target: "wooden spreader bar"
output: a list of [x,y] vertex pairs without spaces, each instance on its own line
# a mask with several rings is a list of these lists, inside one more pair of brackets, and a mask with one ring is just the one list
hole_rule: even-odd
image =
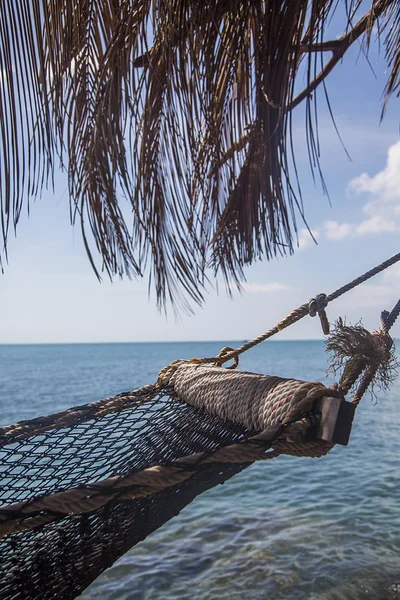
[[347,445],[349,441],[356,405],[339,398],[329,397],[323,397],[315,401],[313,412],[320,417],[320,419],[315,438],[341,445]]

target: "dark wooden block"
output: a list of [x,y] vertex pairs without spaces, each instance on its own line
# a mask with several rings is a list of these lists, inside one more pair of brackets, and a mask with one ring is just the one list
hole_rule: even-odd
[[320,415],[320,422],[315,436],[319,439],[332,442],[336,444],[347,445],[349,441],[350,434],[355,411],[355,405],[342,399],[329,397],[323,397],[315,402],[313,412]]

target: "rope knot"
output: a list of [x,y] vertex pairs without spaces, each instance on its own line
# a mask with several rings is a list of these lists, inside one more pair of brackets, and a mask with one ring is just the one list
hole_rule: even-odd
[[160,370],[156,384],[156,389],[158,390],[169,385],[172,377],[181,365],[189,361],[179,359],[174,361],[162,369]]
[[216,357],[200,358],[191,358],[189,361],[190,364],[198,365],[205,364],[210,364],[214,366],[221,366],[229,360],[233,359],[233,364],[225,368],[230,369],[236,369],[239,363],[239,355],[238,351],[233,348],[227,346],[223,347]]
[[321,324],[324,335],[329,335],[330,329],[329,322],[325,310],[328,304],[327,295],[322,293],[318,295],[314,298],[311,298],[308,304],[308,309],[310,317],[314,317],[318,314]]
[[215,362],[216,365],[221,366],[228,360],[233,359],[233,364],[225,368],[230,369],[236,369],[239,363],[239,358],[237,354],[231,354],[235,353],[235,349],[227,346],[223,347],[217,356]]

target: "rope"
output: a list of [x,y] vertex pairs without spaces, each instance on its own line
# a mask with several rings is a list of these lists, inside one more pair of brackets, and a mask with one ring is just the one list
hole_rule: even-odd
[[365,369],[367,365],[366,359],[356,359],[353,359],[353,365],[352,363],[352,359],[350,359],[344,372],[340,380],[339,384],[338,389],[343,396],[346,396],[350,390],[357,381]]
[[384,363],[390,359],[390,352],[393,345],[393,341],[389,334],[390,328],[394,323],[400,310],[400,299],[390,314],[389,312],[389,317],[385,320],[384,325],[381,329],[371,334],[383,349],[383,354],[381,359],[373,364],[368,366],[364,363],[364,368],[359,373],[359,377],[365,369],[360,382],[352,400],[352,404],[358,405],[361,399],[372,383],[379,369]]
[[393,256],[367,272],[352,281],[329,295],[327,298],[328,303],[336,299],[345,293],[356,287],[362,283],[375,276],[396,263],[400,261],[400,253],[398,253]]
[[382,326],[382,330],[387,334],[399,316],[400,312],[400,299],[390,313],[387,311],[383,311],[381,315]]
[[376,374],[377,369],[369,368],[364,374],[358,387],[356,392],[353,397],[352,403],[358,406],[361,399],[373,381]]
[[[324,331],[327,330],[327,321],[326,314],[324,309],[329,303],[393,265],[400,261],[400,252],[367,272],[348,283],[327,296],[320,294],[320,295],[290,312],[287,316],[274,327],[239,347],[235,349],[221,353],[217,357],[197,358],[191,358],[189,363],[196,364],[204,364],[211,363],[219,366],[232,359],[236,360],[240,355],[278,333],[289,326],[297,322],[306,316],[312,313],[322,313],[321,323]],[[400,312],[400,300],[390,315],[393,313],[393,324]]]
[[260,432],[274,424],[287,422],[300,413],[307,413],[316,399],[323,396],[340,397],[339,391],[328,388],[318,382],[307,382],[275,376],[263,375],[239,371],[232,371],[208,365],[190,365],[183,360],[170,375],[170,379],[164,379],[164,384],[167,390],[171,389],[181,401],[227,421],[245,426],[248,430]]

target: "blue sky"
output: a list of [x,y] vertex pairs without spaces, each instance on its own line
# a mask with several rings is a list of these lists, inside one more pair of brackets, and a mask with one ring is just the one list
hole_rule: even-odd
[[[146,280],[98,282],[87,260],[78,228],[73,229],[69,222],[67,183],[63,174],[57,174],[54,191],[46,191],[41,199],[31,204],[29,217],[24,213],[15,239],[10,236],[9,261],[0,280],[0,343],[108,342],[248,339],[273,326],[292,309],[321,292],[328,293],[399,251],[400,207],[400,149],[398,99],[392,99],[384,120],[380,123],[382,95],[386,79],[386,63],[375,46],[369,55],[374,73],[363,57],[357,44],[345,57],[344,61],[326,81],[338,128],[352,160],[347,159],[320,93],[320,135],[323,172],[330,195],[331,207],[318,181],[314,183],[310,173],[304,133],[304,106],[296,109],[294,134],[306,215],[319,245],[314,244],[305,229],[300,231],[300,246],[294,256],[256,264],[245,271],[247,279],[243,294],[237,293],[230,299],[219,281],[219,293],[210,287],[204,306],[177,322],[172,312],[166,317],[157,313],[154,292],[149,298]],[[340,316],[354,323],[361,319],[371,329],[378,327],[380,311],[391,308],[400,296],[400,267],[393,268],[329,306],[328,315],[331,321]],[[318,320],[307,318],[280,335],[280,339],[313,339],[322,337]],[[400,332],[398,324],[393,334]]]

